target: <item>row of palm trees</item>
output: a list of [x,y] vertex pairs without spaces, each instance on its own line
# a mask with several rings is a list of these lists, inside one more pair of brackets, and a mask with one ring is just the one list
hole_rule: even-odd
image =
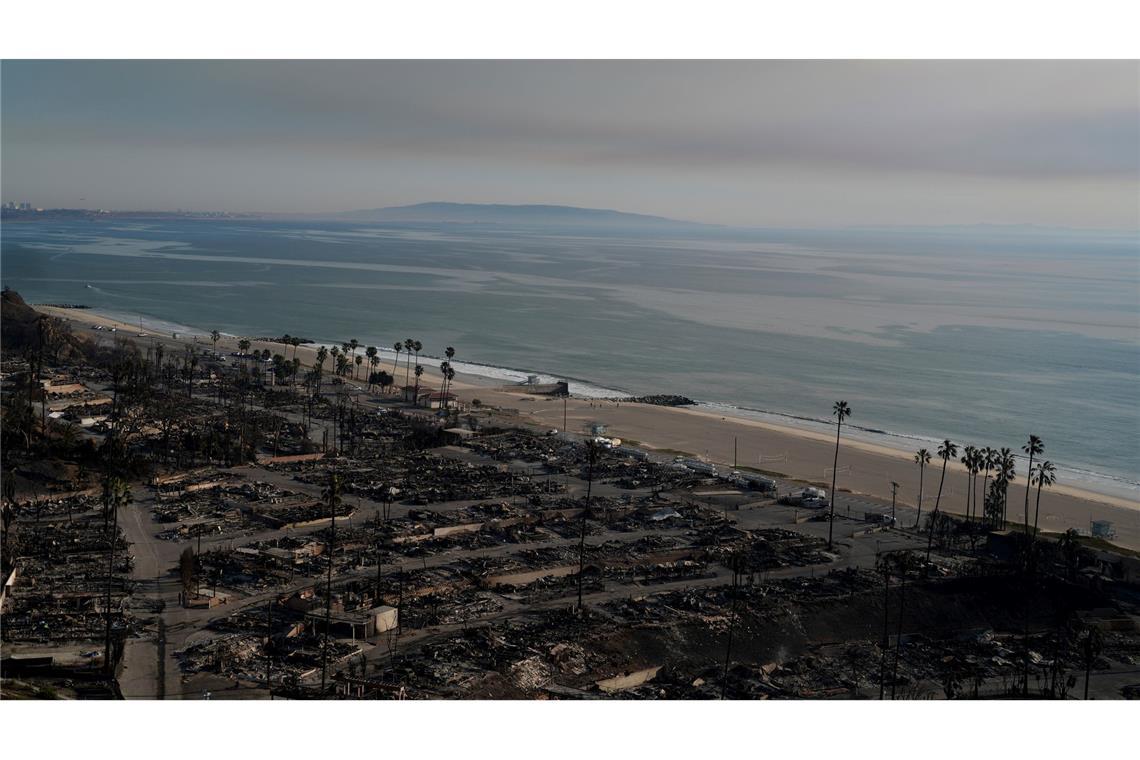
[[[977,478],[982,474],[983,513],[981,518],[997,528],[1007,523],[1008,488],[1015,478],[1015,458],[1010,448],[993,449],[965,445],[959,461],[966,469],[968,476],[966,499],[966,518],[968,522],[978,521]],[[1025,490],[1023,524],[1026,535],[1030,535],[1030,492],[1036,487],[1032,532],[1033,538],[1037,536],[1042,489],[1056,483],[1056,467],[1049,460],[1034,461],[1044,453],[1044,443],[1039,436],[1031,434],[1021,450],[1028,455],[1028,486]],[[828,537],[828,550],[832,548],[841,427],[853,412],[848,403],[842,400],[834,403],[832,413],[836,420],[837,430],[835,452],[833,464]],[[930,534],[928,538],[927,559],[929,558],[934,525],[938,518],[948,462],[959,455],[959,446],[949,439],[944,439],[935,452],[942,462],[938,488],[933,512],[930,519]],[[925,470],[933,458],[928,449],[920,448],[914,455],[914,462],[919,466],[919,487],[915,528],[919,527],[922,511]]]
[[[1004,526],[1008,519],[1008,488],[1015,478],[1015,458],[1010,448],[993,449],[989,447],[981,448],[965,445],[959,460],[968,473],[965,514],[968,521],[987,521],[995,526]],[[1031,492],[1036,485],[1036,494],[1032,532],[1035,536],[1038,531],[1040,499],[1043,488],[1056,483],[1056,466],[1049,460],[1033,461],[1045,451],[1042,438],[1031,434],[1021,450],[1028,455],[1029,486],[1026,490],[1023,514],[1024,529],[1029,533],[1029,501]],[[958,446],[946,438],[936,452],[944,463],[934,510],[938,512],[947,462],[958,455]],[[918,514],[915,524],[917,528],[921,515],[924,470],[931,460],[930,452],[922,447],[913,456],[920,469],[920,486],[918,500]],[[983,512],[978,517],[978,475],[982,478]],[[994,478],[990,482],[991,471]]]
[[[404,354],[405,397],[410,389],[418,400],[420,380],[425,368],[419,364],[419,354],[423,348],[421,341],[411,338],[392,344],[395,355],[391,373],[379,370],[381,361],[378,348],[374,346],[364,346],[354,338],[330,349],[320,345],[317,351],[313,369],[306,379],[306,385],[312,388],[319,395],[326,362],[331,358],[334,364],[333,370],[336,376],[351,376],[354,380],[358,379],[361,368],[367,363],[366,377],[370,391],[377,385],[385,389],[395,384],[400,370],[401,354]],[[455,372],[452,362],[456,353],[455,347],[448,346],[445,351],[445,358],[440,365],[442,405],[446,408],[449,404],[449,395]],[[287,371],[291,369],[295,381],[300,364],[296,356],[296,350],[302,339],[286,335],[281,339],[294,348],[292,361],[282,358],[282,362],[274,362]],[[238,341],[239,352],[247,355],[252,344],[244,338]],[[215,348],[222,335],[214,329],[210,335]],[[268,359],[270,354],[267,349],[259,355],[256,351],[253,355]],[[362,355],[357,355],[357,349],[364,349]],[[414,387],[411,379],[414,374],[415,380]]]

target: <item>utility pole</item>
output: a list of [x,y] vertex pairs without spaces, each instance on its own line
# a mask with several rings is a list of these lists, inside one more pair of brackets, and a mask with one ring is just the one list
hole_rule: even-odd
[[270,597],[267,607],[266,655],[266,686],[269,691],[270,699],[273,700],[273,695],[270,677],[271,675],[271,658],[272,636],[272,609],[273,601]]
[[196,558],[198,567],[198,571],[195,573],[196,579],[196,596],[200,596],[201,584],[201,570],[205,568],[201,560],[201,548],[202,526],[200,522],[197,526],[197,551]]
[[322,650],[322,661],[321,694],[325,692],[327,677],[327,664],[329,641],[331,625],[331,583],[333,571],[333,553],[335,545],[335,512],[338,499],[339,486],[336,474],[332,473],[330,477],[328,496],[330,511],[330,535],[327,543],[328,565],[328,571],[326,591],[326,602],[324,640]]
[[880,679],[879,700],[883,701],[885,697],[885,684],[887,655],[889,647],[889,593],[890,567],[888,561],[883,557],[877,557],[877,563],[884,577],[884,610],[883,633],[880,663]]
[[587,519],[590,505],[594,464],[597,456],[597,446],[592,440],[587,443],[588,461],[588,481],[586,501],[582,514],[579,553],[578,596],[578,611],[581,615],[583,608],[584,544],[585,540]]
[[740,575],[740,563],[741,559],[739,553],[734,553],[730,560],[733,573],[731,586],[729,592],[732,599],[730,609],[730,620],[726,647],[725,660],[723,669],[721,689],[721,699],[725,700],[727,689],[727,680],[730,662],[733,636],[737,613],[737,600]]
[[892,510],[891,514],[892,520],[892,524],[897,524],[896,519],[896,498],[899,485],[897,482],[891,481],[892,493]]
[[[117,541],[117,515],[118,501],[117,494],[112,493],[112,517],[109,533],[109,562],[105,603],[106,625],[106,634],[104,664],[108,677],[113,676],[112,637],[112,617],[111,608],[112,584],[114,573],[114,554]],[[112,480],[111,485],[112,489],[117,489],[118,484]]]

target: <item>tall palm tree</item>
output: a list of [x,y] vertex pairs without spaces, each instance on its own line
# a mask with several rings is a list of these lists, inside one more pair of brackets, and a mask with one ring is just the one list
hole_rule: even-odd
[[985,455],[983,449],[979,448],[975,448],[973,454],[972,468],[973,486],[972,490],[973,508],[973,519],[979,522],[978,509],[978,476],[982,471],[985,464]]
[[328,357],[329,353],[325,346],[320,346],[317,351],[316,356],[316,361],[314,366],[315,374],[315,386],[316,395],[320,395],[321,378],[324,364]]
[[1036,469],[1036,475],[1030,479],[1030,483],[1036,485],[1037,489],[1033,529],[1033,535],[1035,539],[1038,532],[1038,523],[1041,493],[1044,486],[1052,486],[1056,481],[1056,474],[1055,466],[1050,461],[1046,460],[1040,463]]
[[[375,370],[374,369],[376,362],[374,361],[377,357],[378,351],[375,346],[369,346],[364,350],[369,364],[370,372]],[[371,387],[371,383],[369,383],[369,387]]]
[[1011,449],[1003,446],[998,452],[998,467],[1001,486],[1001,524],[1004,529],[1008,519],[1007,509],[1008,503],[1008,489],[1015,477],[1015,459]]
[[451,363],[456,352],[453,346],[448,346],[445,350],[445,354],[447,366],[446,377],[445,376],[446,383],[444,387],[444,401],[446,407],[447,405],[447,397],[446,395],[450,389],[451,380],[454,376]]
[[361,346],[357,339],[351,338],[348,344],[351,350],[351,357],[350,361],[355,361],[355,351]]
[[410,384],[410,376],[411,368],[412,352],[415,341],[408,337],[404,342],[404,348],[406,356],[405,379],[405,399],[407,394],[407,388]]
[[396,355],[393,368],[393,378],[398,377],[398,366],[400,359],[400,354],[403,349],[403,344],[397,340],[393,347]]
[[215,329],[211,331],[210,336],[213,346],[213,350],[216,354],[216,346],[221,336],[219,331]]
[[418,355],[422,349],[422,343],[417,340],[413,341],[412,349],[415,354],[415,362],[416,366],[419,366]]
[[968,522],[971,516],[971,498],[973,490],[973,475],[974,477],[973,465],[975,453],[975,448],[971,445],[966,445],[963,450],[960,462],[966,470],[968,477],[966,495],[965,517]]
[[985,513],[986,499],[987,492],[986,487],[989,477],[991,469],[995,466],[996,457],[996,453],[994,449],[988,446],[981,450],[979,460],[979,464],[984,470],[981,493],[983,501],[983,519],[989,518]]
[[364,356],[355,356],[354,361],[355,367],[353,371],[353,378],[357,380],[357,369],[361,367],[364,360]]
[[926,556],[927,563],[931,554],[932,540],[935,523],[939,515],[940,499],[943,487],[946,469],[949,459],[956,456],[958,452],[958,447],[949,439],[945,439],[938,448],[937,453],[942,459],[943,463],[938,491],[936,498],[936,503],[930,521],[930,527],[928,533],[928,546]]
[[924,473],[925,467],[931,462],[931,453],[925,448],[921,448],[914,454],[914,462],[918,464],[920,468],[920,483],[918,496],[916,521],[914,527],[918,529],[921,516],[924,478]]
[[851,410],[846,401],[841,400],[834,403],[833,408],[833,415],[837,420],[837,431],[836,444],[833,465],[833,474],[830,500],[828,550],[831,551],[833,543],[833,529],[836,498],[837,461],[839,449],[841,428],[843,423],[851,414]]
[[289,341],[293,348],[293,359],[297,359],[297,350],[301,342],[300,338],[294,336]]
[[380,361],[379,356],[374,353],[369,359],[370,366],[369,375],[369,388],[371,389],[375,384],[375,378]]
[[[1043,453],[1043,442],[1038,436],[1030,434],[1027,443],[1022,446],[1022,451],[1029,455],[1027,472],[1031,478],[1034,471],[1034,457]],[[1028,482],[1025,490],[1024,509],[1024,529],[1027,535],[1029,531],[1029,493],[1031,484]]]
[[420,382],[420,378],[424,371],[423,366],[416,363],[414,372],[415,380],[415,386],[413,400],[414,404],[418,405]]

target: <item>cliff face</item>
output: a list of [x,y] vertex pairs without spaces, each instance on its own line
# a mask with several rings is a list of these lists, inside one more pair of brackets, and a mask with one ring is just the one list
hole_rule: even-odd
[[0,293],[0,343],[5,350],[19,351],[34,342],[36,332],[35,323],[40,316],[36,311],[26,304],[20,295],[14,291],[6,289]]
[[[84,355],[89,345],[87,340],[72,334],[66,322],[40,313],[26,303],[17,292],[5,288],[0,295],[0,346],[4,351],[18,354],[30,349],[37,350],[42,336],[51,355],[64,360]],[[40,320],[45,320],[45,329],[41,332],[39,325]]]

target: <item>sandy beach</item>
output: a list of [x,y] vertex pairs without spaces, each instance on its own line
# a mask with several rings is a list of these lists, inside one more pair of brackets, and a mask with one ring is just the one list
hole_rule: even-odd
[[[562,430],[565,407],[565,427],[571,432],[580,432],[593,423],[605,424],[610,434],[654,450],[687,454],[728,466],[739,464],[830,487],[835,437],[760,421],[723,416],[697,408],[669,407],[574,398],[565,401],[504,388],[499,381],[472,375],[457,375],[452,389],[464,402],[478,399],[485,405],[518,412],[520,421]],[[837,486],[841,492],[837,504],[842,510],[843,490],[889,500],[892,480],[899,484],[898,503],[914,507],[919,499],[919,471],[910,453],[859,441],[843,439],[839,455]],[[1116,544],[1140,550],[1140,501],[1100,494],[1059,483],[1041,493],[1039,524],[1042,530],[1088,529],[1090,520],[1111,520],[1117,533]],[[87,311],[36,306],[39,311],[72,320],[77,332],[107,339],[107,333],[89,331],[94,324],[120,328],[117,334],[141,342],[152,338],[172,342],[171,336],[149,332],[148,338],[136,338],[140,328]],[[947,469],[940,508],[953,513],[965,513],[968,475],[959,463],[952,461]],[[1025,473],[1019,470],[1009,493],[1009,519],[1019,521],[1023,518]],[[942,463],[935,459],[926,470],[923,492],[923,511],[933,508]],[[438,360],[420,359],[425,369],[421,384],[439,387]],[[293,356],[292,346],[253,340],[252,348]],[[312,366],[317,346],[301,346],[296,354],[304,366]],[[211,347],[208,337],[180,335],[177,342]],[[219,351],[236,351],[238,337],[225,337],[217,343]],[[392,357],[382,360],[381,368],[392,372]],[[1036,490],[1030,497],[1030,521],[1032,521]],[[401,354],[399,385],[403,382],[404,360]]]

